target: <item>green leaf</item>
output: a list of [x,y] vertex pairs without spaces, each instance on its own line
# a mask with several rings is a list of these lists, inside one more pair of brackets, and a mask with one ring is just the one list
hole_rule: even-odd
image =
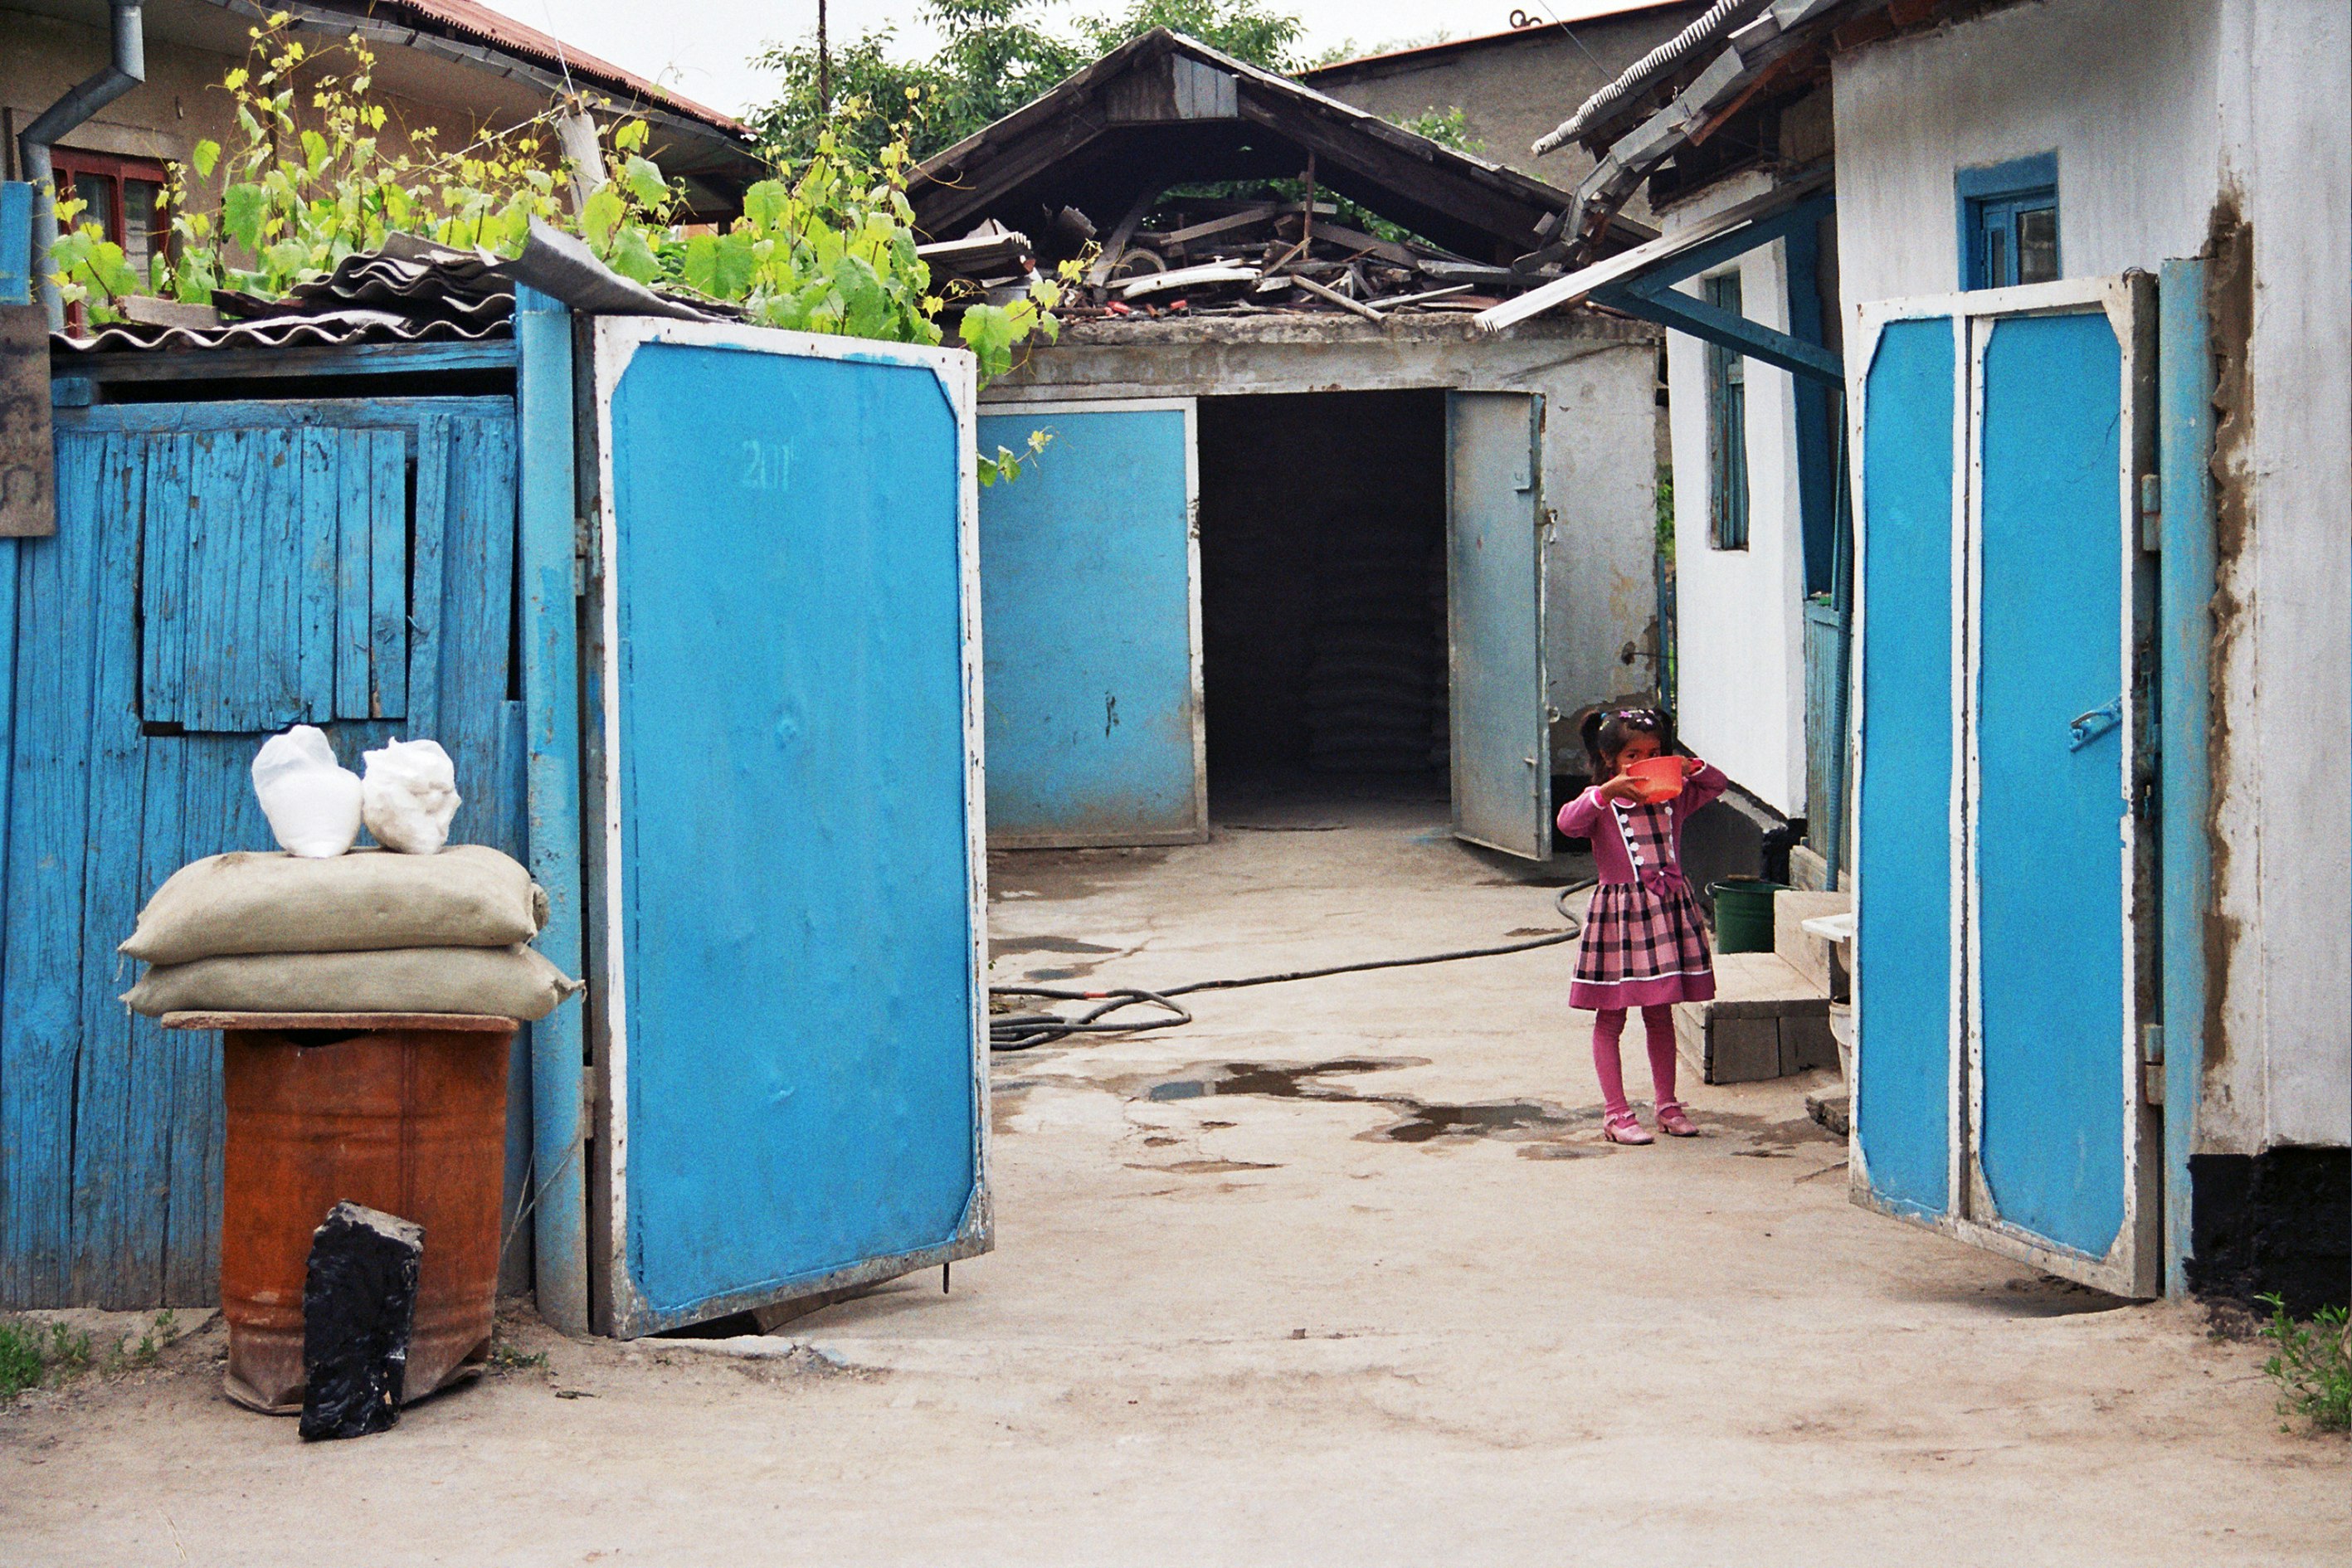
[[750,234],[736,231],[719,237],[717,241],[717,265],[713,286],[707,290],[717,298],[732,300],[744,298],[750,291],[756,266],[755,242]]
[[330,149],[325,138],[314,130],[304,130],[299,138],[304,153],[308,173],[315,176],[326,166],[330,157]]
[[641,227],[632,225],[618,231],[607,263],[614,271],[639,283],[651,284],[659,274],[659,265]]
[[584,205],[581,221],[583,234],[592,247],[601,252],[608,247],[613,234],[625,214],[624,205],[618,194],[609,184],[601,187],[590,196]]
[[682,264],[682,279],[687,285],[707,295],[717,296],[718,237],[706,234],[690,237],[685,247]]
[[205,178],[211,177],[222,150],[218,142],[204,139],[197,142],[192,151],[192,161],[199,176]]
[[642,156],[633,155],[625,162],[622,173],[622,181],[631,195],[645,207],[657,209],[667,205],[670,194],[657,165]]
[[262,226],[267,211],[267,194],[260,185],[253,184],[231,184],[224,193],[222,216],[224,229],[230,238],[249,250],[258,248]]
[[793,205],[789,189],[781,182],[772,179],[757,182],[746,189],[743,198],[744,219],[754,230],[768,230],[778,226]]

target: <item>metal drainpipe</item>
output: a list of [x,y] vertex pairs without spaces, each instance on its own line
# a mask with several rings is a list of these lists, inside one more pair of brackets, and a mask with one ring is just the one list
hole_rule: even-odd
[[141,0],[114,0],[112,6],[112,58],[110,65],[68,91],[18,135],[25,177],[34,187],[30,265],[37,294],[53,331],[64,327],[64,304],[48,266],[48,254],[58,236],[54,203],[54,171],[50,150],[56,142],[90,119],[99,110],[144,81],[143,24]]

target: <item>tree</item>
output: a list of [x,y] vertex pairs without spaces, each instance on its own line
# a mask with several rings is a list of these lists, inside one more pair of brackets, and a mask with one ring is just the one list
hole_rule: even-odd
[[[1168,26],[1260,68],[1285,73],[1297,67],[1291,51],[1304,33],[1300,19],[1267,8],[1267,0],[1130,0],[1123,11],[1078,18],[1076,37],[1062,36],[1034,19],[1040,0],[927,0],[923,14],[943,40],[928,60],[894,58],[895,32],[887,26],[869,31],[830,57],[834,100],[829,122],[838,142],[872,155],[902,128],[916,158],[927,158],[1038,97],[1094,59],[1154,27]],[[828,120],[820,110],[814,40],[770,45],[753,62],[782,75],[777,100],[748,116],[762,143],[788,163],[807,155]]]

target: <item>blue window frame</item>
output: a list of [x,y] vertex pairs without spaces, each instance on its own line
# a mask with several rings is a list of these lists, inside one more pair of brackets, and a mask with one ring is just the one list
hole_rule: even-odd
[[2056,159],[2053,153],[1957,173],[1956,182],[1959,226],[1958,249],[1962,287],[1969,290],[2050,281],[2061,276]]
[[[1746,445],[1745,358],[1738,351],[1711,342],[1706,347],[1708,459],[1709,543],[1717,550],[1746,550],[1749,541],[1749,494]],[[1743,314],[1740,274],[1735,269],[1703,279],[1705,302],[1734,315]]]

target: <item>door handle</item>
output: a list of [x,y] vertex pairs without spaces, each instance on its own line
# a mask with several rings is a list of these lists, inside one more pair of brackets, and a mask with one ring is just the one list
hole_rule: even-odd
[[2124,697],[2119,695],[2105,705],[2082,713],[2070,721],[2070,751],[2079,751],[2122,723]]

